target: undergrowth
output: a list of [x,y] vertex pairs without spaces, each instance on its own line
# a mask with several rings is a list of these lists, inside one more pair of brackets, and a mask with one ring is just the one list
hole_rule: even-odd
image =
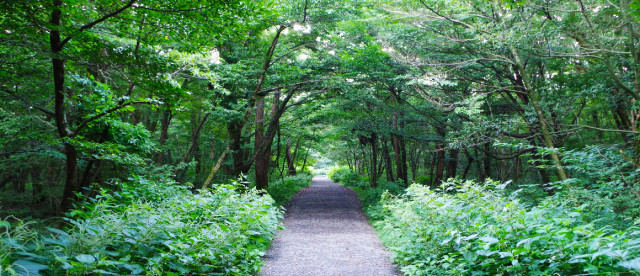
[[269,196],[260,196],[256,190],[240,192],[239,185],[221,185],[195,195],[186,187],[163,181],[152,181],[136,178],[133,182],[120,184],[115,191],[104,191],[92,202],[84,205],[72,212],[67,220],[70,226],[64,230],[49,228],[46,233],[37,233],[24,224],[18,223],[13,225],[0,220],[0,274],[17,275],[138,275],[244,275],[255,274],[259,269],[262,256],[270,244],[282,214],[281,210]]
[[506,191],[504,185],[490,180],[483,184],[452,179],[442,185],[441,189],[433,190],[420,184],[414,184],[405,190],[396,182],[378,181],[378,188],[371,188],[365,178],[345,167],[337,167],[328,172],[331,179],[355,190],[362,200],[365,211],[384,244],[393,254],[393,259],[404,275],[640,275],[640,230],[636,225],[620,230],[614,218],[619,217],[609,205],[593,199],[589,192],[578,188],[563,190],[533,206],[521,202],[519,194]]
[[299,191],[304,188],[309,186],[313,177],[309,174],[299,174],[295,176],[287,176],[282,179],[277,179],[271,182],[268,186],[267,191],[271,197],[276,201],[276,205],[280,206],[287,202]]
[[389,194],[383,195],[379,205],[371,205],[366,212],[376,220],[373,224],[385,245],[393,252],[393,260],[398,264],[405,275],[494,275],[498,272],[502,275],[577,275],[638,274],[640,267],[640,231],[636,226],[624,231],[618,231],[608,227],[596,227],[583,210],[585,206],[572,207],[548,200],[532,209],[522,205],[515,197],[506,195],[491,181],[481,185],[472,181],[451,181],[444,184],[446,192],[431,190],[427,187],[417,184],[411,185],[404,195],[396,196]]

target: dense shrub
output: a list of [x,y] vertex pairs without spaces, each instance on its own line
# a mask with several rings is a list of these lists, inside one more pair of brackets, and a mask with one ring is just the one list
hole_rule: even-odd
[[333,181],[337,183],[341,183],[347,185],[352,182],[359,181],[363,178],[358,174],[352,171],[350,168],[346,167],[333,167],[328,170],[327,176]]
[[404,196],[383,195],[382,205],[373,205],[368,211],[372,218],[381,219],[374,224],[384,243],[393,253],[395,261],[406,275],[495,275],[499,272],[503,275],[582,275],[630,273],[636,274],[640,268],[640,232],[636,227],[625,231],[617,231],[607,228],[595,228],[592,222],[586,220],[581,208],[571,208],[547,201],[539,206],[529,209],[513,197],[506,196],[490,182],[484,186],[468,181],[462,183],[446,182],[447,193],[433,191],[426,187],[416,184],[410,186]]
[[49,234],[40,235],[21,226],[11,228],[7,222],[0,221],[1,238],[0,243],[0,272],[37,275],[85,275],[243,275],[252,274],[259,270],[262,255],[270,243],[282,214],[269,196],[261,196],[254,190],[240,193],[236,185],[221,185],[194,195],[185,187],[157,181],[142,183],[139,178],[137,184],[125,184],[116,192],[103,192],[94,203],[86,205],[76,210],[68,220],[72,226],[65,231],[49,228]]
[[404,189],[401,185],[402,181],[388,182],[390,181],[379,180],[376,188],[371,188],[369,181],[346,167],[333,167],[328,175],[332,181],[337,182],[354,190],[359,196],[362,203],[365,208],[371,205],[378,204],[381,197],[385,192],[393,195],[398,195],[404,192]]
[[307,187],[311,184],[312,176],[308,174],[299,174],[295,176],[288,176],[283,179],[278,179],[270,183],[267,191],[271,197],[276,201],[276,205],[281,205],[287,202],[299,191],[303,188]]

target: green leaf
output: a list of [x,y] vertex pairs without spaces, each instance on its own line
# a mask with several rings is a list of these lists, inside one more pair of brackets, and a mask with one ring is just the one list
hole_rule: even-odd
[[481,240],[490,244],[497,243],[499,240],[495,238],[487,236],[479,238]]
[[82,263],[87,264],[88,264],[92,263],[96,261],[96,259],[94,256],[86,254],[76,255],[75,259]]
[[629,260],[627,261],[619,262],[617,265],[621,266],[625,268],[630,269],[640,270],[640,258],[636,258],[636,259]]
[[18,260],[13,263],[13,267],[14,266],[16,271],[20,275],[40,275],[39,272],[40,271],[48,268],[48,266],[30,261],[26,260]]

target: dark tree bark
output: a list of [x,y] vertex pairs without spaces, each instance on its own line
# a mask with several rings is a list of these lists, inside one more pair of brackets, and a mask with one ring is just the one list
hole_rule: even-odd
[[463,172],[462,179],[467,179],[467,176],[470,169],[474,160],[473,155],[472,157],[468,150],[465,149],[465,153],[467,156],[467,163]]
[[485,150],[484,159],[483,157],[484,165],[484,174],[486,178],[490,178],[491,176],[490,156],[487,154],[485,153],[490,151],[490,147],[489,143],[485,143],[484,146]]
[[393,170],[392,163],[388,148],[386,138],[385,140],[385,135],[381,135],[380,138],[381,142],[382,156],[384,160],[385,164],[385,168],[387,181],[392,182],[394,181],[393,174]]
[[[437,152],[432,152],[432,159],[430,164],[429,173],[429,183],[428,181],[427,185],[432,185],[434,182],[434,178],[435,168],[438,160],[437,157]],[[437,146],[436,147],[437,149]]]
[[483,169],[484,160],[486,157],[486,153],[483,152],[481,157],[479,154],[477,148],[474,150],[477,160],[476,165],[477,163],[477,169],[479,177],[479,181],[483,183],[486,181],[487,176],[486,176],[484,168]]
[[291,141],[287,143],[285,147],[285,155],[287,163],[288,173],[289,176],[293,176],[296,175],[296,171],[295,169],[294,162],[293,158],[291,154],[291,147],[292,143]]
[[[193,131],[192,135],[192,139],[190,147],[188,148],[180,162],[185,164],[188,160],[192,152],[198,147],[199,139],[202,129],[205,123],[210,115],[208,112],[199,122],[197,128]],[[176,169],[175,174],[175,178],[178,182],[182,182],[186,174],[187,170],[186,168],[184,169]]]
[[268,188],[269,179],[268,178],[269,166],[270,150],[266,149],[263,145],[265,137],[264,136],[264,108],[265,102],[264,97],[259,97],[256,102],[255,119],[255,124],[256,126],[255,131],[254,144],[256,156],[255,159],[255,167],[256,189],[260,190]]
[[444,142],[445,138],[445,132],[444,128],[436,127],[436,132],[442,141],[438,141],[436,147],[437,156],[437,160],[435,176],[433,184],[434,187],[439,187],[442,183],[444,175],[445,151],[445,146]]
[[233,172],[234,178],[248,171],[252,164],[249,160],[245,160],[247,159],[247,155],[243,146],[245,143],[245,139],[242,135],[242,130],[245,126],[240,122],[235,123],[231,123],[227,124],[227,130],[229,134],[230,138],[230,148],[231,154],[233,161]]
[[[169,126],[171,122],[172,116],[172,112],[170,107],[166,106],[162,113],[161,122],[161,129],[159,142],[162,149],[165,145],[168,138],[168,132]],[[159,167],[163,165],[164,165],[164,160],[166,152],[165,152],[163,148],[158,154],[157,159],[157,166]]]
[[450,149],[449,152],[449,158],[447,166],[447,178],[455,178],[457,173],[458,160],[459,150],[457,149]]
[[371,158],[371,164],[370,181],[370,185],[372,188],[376,188],[377,186],[378,169],[377,164],[378,147],[377,142],[378,141],[376,133],[372,133],[372,137],[370,138],[372,151]]
[[[53,8],[51,16],[49,36],[52,59],[52,66],[54,89],[54,116],[56,128],[61,139],[72,138],[87,124],[91,121],[124,107],[123,102],[119,103],[119,107],[108,110],[85,121],[78,125],[75,132],[70,130],[66,114],[65,76],[65,61],[62,57],[62,52],[66,43],[72,39],[73,35],[68,36],[63,40],[60,32],[62,20],[62,12],[63,0],[53,0]],[[78,169],[77,154],[77,148],[67,141],[62,144],[64,144],[64,148],[63,152],[66,158],[65,171],[66,175],[64,191],[60,210],[64,212],[72,208],[72,204],[76,198],[75,194],[78,190],[77,167]],[[78,33],[92,28],[98,24],[132,7],[136,0],[129,0],[124,6],[114,11],[104,15],[98,19],[79,28]]]
[[[408,175],[407,156],[406,145],[404,137],[400,137],[399,141],[400,143],[401,157],[402,177],[403,182],[406,188],[407,185],[408,187]],[[404,123],[402,123],[403,129],[404,127]]]
[[[402,168],[402,160],[399,139],[397,135],[393,135],[393,143],[394,153],[396,168],[396,175],[398,180],[403,180],[404,183]],[[398,129],[397,128],[397,127],[394,120],[394,128]]]

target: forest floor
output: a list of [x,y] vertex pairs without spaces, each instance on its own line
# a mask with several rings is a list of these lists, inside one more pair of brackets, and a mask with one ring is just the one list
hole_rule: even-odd
[[271,248],[267,253],[264,259],[266,263],[261,270],[262,275],[398,275],[390,259],[390,253],[385,250],[361,209],[360,202],[356,193],[350,189],[332,182],[325,176],[316,176],[313,180],[311,186],[303,189],[285,206],[287,209],[284,222],[285,229],[279,232]]

